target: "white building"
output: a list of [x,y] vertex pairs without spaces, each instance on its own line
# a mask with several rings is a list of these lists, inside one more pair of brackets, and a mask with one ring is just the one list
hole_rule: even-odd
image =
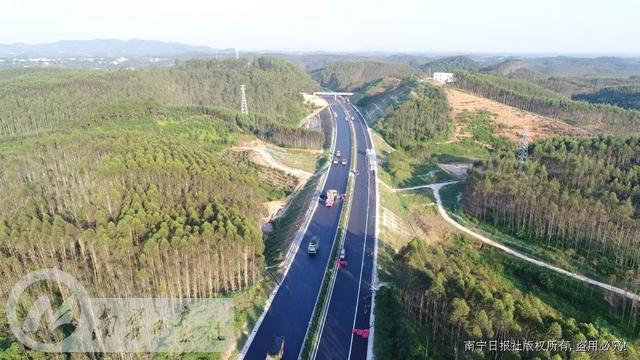
[[434,72],[433,75],[433,80],[440,83],[448,83],[453,82],[454,78],[453,77],[453,73],[438,72]]

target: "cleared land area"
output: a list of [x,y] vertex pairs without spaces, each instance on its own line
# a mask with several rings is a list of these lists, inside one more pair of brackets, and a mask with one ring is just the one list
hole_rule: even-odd
[[251,151],[254,155],[250,159],[258,165],[274,168],[299,179],[300,183],[304,183],[312,176],[315,171],[317,162],[323,154],[323,150],[297,149],[279,147],[259,140],[254,140],[233,148],[236,151]]
[[496,115],[493,118],[496,124],[497,130],[497,134],[507,137],[512,141],[518,141],[521,137],[523,128],[528,126],[530,139],[534,141],[540,139],[560,135],[588,135],[587,131],[550,118],[528,112],[491,100],[445,86],[444,89],[448,102],[452,109],[452,114],[454,118],[463,111],[471,111],[486,110]]

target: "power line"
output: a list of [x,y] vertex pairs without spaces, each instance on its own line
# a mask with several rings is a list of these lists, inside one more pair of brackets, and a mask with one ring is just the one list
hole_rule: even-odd
[[526,163],[528,159],[529,136],[529,127],[524,127],[523,132],[517,155],[518,163],[521,165]]
[[241,93],[241,113],[244,114],[248,114],[248,106],[247,102],[245,89],[245,85],[241,85],[240,87]]

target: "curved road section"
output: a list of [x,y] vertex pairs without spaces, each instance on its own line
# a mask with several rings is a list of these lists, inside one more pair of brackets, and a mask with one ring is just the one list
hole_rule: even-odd
[[[263,360],[271,347],[274,336],[285,336],[284,359],[298,359],[328,263],[331,250],[336,237],[340,215],[343,205],[342,201],[338,201],[332,208],[326,208],[323,203],[319,204],[313,213],[311,220],[288,271],[287,271],[260,323],[256,324],[255,334],[247,340],[246,351],[240,357]],[[351,159],[351,131],[342,107],[334,98],[326,98],[331,108],[337,114],[335,118],[336,134],[336,150],[340,150],[343,158]],[[326,195],[327,189],[335,189],[342,195],[346,190],[349,173],[349,166],[331,164],[323,191]],[[319,241],[319,251],[314,255],[307,254],[308,243],[314,235]]]
[[351,104],[346,103],[345,108],[354,122],[357,151],[357,169],[358,173],[356,177],[344,246],[348,265],[338,270],[334,286],[331,290],[328,310],[321,329],[319,346],[315,354],[315,359],[366,359],[368,340],[353,334],[353,329],[369,329],[371,325],[372,278],[374,262],[376,207],[376,199],[377,193],[375,167],[371,160],[373,145],[365,122],[353,108]]
[[561,274],[599,287],[618,294],[635,301],[640,301],[640,295],[634,293],[599,281],[594,280],[583,275],[565,270],[561,268],[533,258],[516,251],[508,247],[490,239],[471,230],[462,225],[451,218],[443,207],[440,195],[440,189],[446,186],[457,182],[456,180],[451,182],[441,183],[403,189],[401,191],[425,187],[432,189],[437,204],[438,210],[442,217],[450,224],[461,231],[489,245],[499,249],[506,253],[535,265],[546,268]]

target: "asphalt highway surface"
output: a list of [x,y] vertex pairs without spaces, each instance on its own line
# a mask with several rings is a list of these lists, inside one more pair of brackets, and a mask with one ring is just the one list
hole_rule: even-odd
[[348,264],[340,269],[330,296],[329,307],[321,334],[316,359],[366,359],[368,340],[353,334],[353,329],[370,329],[371,290],[372,274],[374,264],[373,255],[375,243],[376,183],[374,168],[370,166],[368,149],[372,149],[372,144],[365,121],[353,109],[348,102],[345,107],[350,114],[354,124],[357,150],[357,172],[344,247]]
[[[253,338],[249,338],[250,343],[244,358],[263,360],[271,347],[274,336],[285,336],[284,359],[296,359],[301,351],[304,339],[313,311],[336,235],[343,202],[338,200],[332,208],[326,208],[319,198],[318,205],[287,273],[280,285],[271,304]],[[342,106],[331,97],[327,97],[330,107],[338,115],[335,119],[336,131],[336,150],[341,150],[341,157],[351,160],[351,132]],[[324,189],[323,194],[329,189],[335,189],[341,194],[345,193],[349,174],[349,165],[331,164]],[[320,247],[316,255],[307,255],[307,246],[313,236],[318,237]],[[347,254],[356,260],[358,248],[350,246]],[[362,191],[362,181],[356,180],[356,192]],[[352,203],[352,209],[363,209],[362,204]],[[347,337],[341,341],[348,345],[350,339],[347,333]],[[361,202],[362,198],[358,196],[356,201]],[[353,268],[361,266],[354,263]],[[360,174],[368,173],[360,170]],[[353,313],[350,317],[353,322]]]

